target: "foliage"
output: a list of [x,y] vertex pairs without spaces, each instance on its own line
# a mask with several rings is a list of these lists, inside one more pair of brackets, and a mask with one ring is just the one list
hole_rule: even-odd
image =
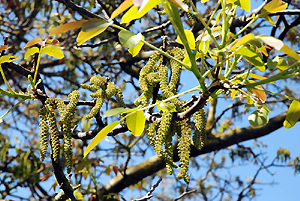
[[[298,83],[300,58],[294,47],[298,42],[284,40],[290,32],[295,34],[300,22],[296,2],[276,0],[263,2],[258,9],[252,10],[251,1],[228,0],[194,1],[167,0],[113,1],[29,1],[8,1],[5,12],[11,12],[16,20],[3,23],[4,43],[1,47],[0,64],[2,83],[7,90],[0,88],[2,106],[6,111],[1,118],[3,129],[18,131],[20,135],[24,134],[25,146],[0,132],[1,156],[3,177],[0,184],[1,198],[18,197],[12,190],[21,187],[29,187],[35,199],[74,200],[78,199],[103,200],[125,200],[120,191],[132,184],[141,190],[150,184],[152,179],[142,180],[153,173],[168,178],[162,170],[165,166],[169,175],[176,175],[178,199],[184,196],[202,196],[204,200],[213,199],[220,192],[220,198],[233,199],[234,194],[217,185],[222,178],[216,175],[215,170],[225,169],[225,155],[220,162],[215,159],[216,150],[226,149],[233,164],[237,160],[261,164],[256,173],[248,184],[236,177],[238,200],[247,197],[252,198],[256,196],[256,178],[261,170],[276,166],[276,162],[293,167],[295,172],[299,172],[299,157],[291,158],[289,150],[285,148],[278,149],[276,158],[269,166],[250,148],[238,143],[266,135],[283,126],[287,129],[293,127],[300,118],[299,97],[288,88],[280,86],[282,82],[288,80]],[[198,83],[192,88],[184,91],[180,90],[182,75],[187,70]],[[148,156],[151,145],[157,155],[138,165],[130,167],[133,155]],[[41,181],[54,179],[53,190],[59,185],[60,193],[50,195],[41,185]],[[217,102],[225,98],[235,102],[216,117]],[[207,174],[202,177],[191,176],[191,169],[198,169],[200,164],[208,163]],[[251,127],[239,129],[234,117],[247,115]],[[275,104],[282,103],[288,107],[287,111],[270,119]],[[261,35],[257,30],[264,22],[272,25],[271,35]],[[111,170],[116,175],[106,186],[99,178],[111,176]],[[188,188],[192,180],[200,189],[198,194]],[[98,144],[110,135],[113,146]],[[188,101],[181,98],[196,91],[200,94]],[[232,110],[232,118],[221,121],[227,110]],[[215,154],[205,156],[200,163],[195,157],[210,152]],[[128,85],[134,88],[130,98],[126,98]],[[144,198],[150,199],[160,180]],[[6,118],[17,124],[22,124],[21,129],[6,122]],[[162,193],[163,200],[170,199],[172,195]],[[22,55],[23,59],[16,65],[17,55]],[[36,138],[38,124],[40,128],[38,145]],[[1,21],[9,20],[9,15],[4,14]],[[282,23],[283,27],[279,36],[275,36]],[[238,13],[245,11],[250,13],[239,17]],[[209,184],[211,178],[215,180],[215,186]],[[229,184],[234,178],[228,178],[225,183]],[[138,29],[138,21],[141,25],[144,30]],[[66,166],[69,179],[64,171]],[[65,158],[60,158],[62,150]],[[133,135],[122,134],[128,131]],[[39,153],[41,161],[35,156]]]

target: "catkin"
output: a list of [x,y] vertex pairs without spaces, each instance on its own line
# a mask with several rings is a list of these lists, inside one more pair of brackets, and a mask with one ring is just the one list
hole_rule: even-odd
[[206,115],[204,110],[203,108],[193,114],[193,116],[195,124],[195,128],[193,138],[193,143],[196,148],[200,150],[204,145],[206,138]]
[[45,107],[42,107],[39,112],[40,120],[40,157],[41,161],[44,161],[46,155],[48,144],[48,140],[49,136],[47,120],[47,111]]
[[179,157],[181,165],[180,167],[180,171],[177,177],[179,179],[184,179],[186,183],[189,183],[189,177],[187,173],[188,171],[189,165],[190,147],[190,140],[191,130],[189,120],[184,120],[182,121],[181,122],[181,135],[179,139],[177,140],[179,141],[178,145],[178,149]]

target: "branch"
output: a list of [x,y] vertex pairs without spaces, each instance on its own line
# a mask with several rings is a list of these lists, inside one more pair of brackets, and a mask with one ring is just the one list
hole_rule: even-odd
[[[195,157],[204,154],[214,151],[222,149],[235,144],[249,140],[258,138],[267,135],[280,128],[281,128],[286,117],[286,112],[285,112],[271,119],[265,126],[261,127],[254,127],[250,126],[238,129],[232,130],[227,131],[217,138],[212,139],[208,139],[206,144],[201,150],[197,150],[194,146],[191,146],[191,157]],[[135,166],[130,167],[127,171],[127,177],[124,178],[121,174],[115,177],[106,184],[103,188],[98,191],[98,195],[102,195],[112,193],[117,193],[129,186],[135,184],[144,178],[153,174],[164,168],[165,168],[165,162],[156,155],[147,160]],[[173,149],[174,151],[174,162],[177,162],[179,159],[176,144]]]

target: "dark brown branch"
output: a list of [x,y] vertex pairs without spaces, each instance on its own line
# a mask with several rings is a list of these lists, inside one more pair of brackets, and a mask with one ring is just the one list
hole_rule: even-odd
[[[194,157],[214,151],[222,149],[235,144],[249,140],[258,138],[269,134],[283,126],[283,122],[286,116],[286,112],[285,112],[271,119],[265,126],[261,127],[253,127],[251,126],[234,130],[230,130],[226,132],[221,136],[217,138],[212,139],[208,139],[206,144],[201,150],[197,150],[195,147],[191,146],[191,157]],[[111,180],[100,190],[98,194],[102,195],[110,193],[117,193],[121,191],[125,188],[136,183],[144,178],[153,174],[164,168],[165,168],[165,162],[156,155],[147,160],[135,166],[130,167],[127,171],[127,177],[125,178],[121,175],[116,176]],[[179,160],[176,145],[174,151],[174,160],[175,162]]]

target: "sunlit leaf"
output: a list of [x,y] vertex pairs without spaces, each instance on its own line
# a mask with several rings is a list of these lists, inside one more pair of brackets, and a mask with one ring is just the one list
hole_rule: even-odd
[[252,64],[256,67],[262,72],[265,71],[265,66],[263,62],[259,56],[257,55],[258,56],[250,57],[244,56],[244,57],[248,62]]
[[27,43],[24,48],[30,47],[38,43],[38,41],[42,41],[42,39],[40,38],[35,38],[31,40],[27,42]]
[[232,51],[233,51],[239,46],[245,44],[254,39],[254,35],[250,33],[240,38],[235,40],[236,41],[231,44],[233,44],[230,49]]
[[[264,77],[256,74],[250,73],[249,72],[249,77],[256,78],[254,79],[263,80],[267,78]],[[273,82],[269,82],[271,83],[275,85],[277,85]]]
[[280,0],[273,0],[271,1],[263,7],[263,8],[261,12],[262,15],[269,14],[269,13],[273,13],[284,10],[287,8],[288,4],[289,3],[285,3]]
[[[133,57],[134,57],[139,53],[142,48],[144,44],[144,43],[145,42],[141,41],[134,47],[132,47],[128,49],[128,51],[132,56]],[[143,38],[144,40],[144,35]]]
[[20,58],[18,56],[14,57],[16,56],[7,55],[3,55],[5,56],[1,56],[0,59],[0,65],[2,63],[15,61],[16,60]]
[[42,47],[41,53],[44,53],[48,55],[56,58],[61,59],[65,56],[64,55],[62,51],[62,50],[55,46],[47,46],[43,48]]
[[182,9],[187,12],[188,12],[188,8],[190,8],[184,3],[180,0],[168,0],[171,2],[175,4]]
[[127,108],[120,107],[122,108],[117,108],[111,109],[107,111],[104,113],[104,117],[107,117],[120,114],[125,113],[127,113],[132,112],[137,110],[137,108],[133,109]]
[[103,27],[103,28],[98,29],[87,32],[84,32],[82,29],[79,33],[77,39],[77,45],[79,46],[83,44],[83,43],[96,36],[103,32],[107,29],[107,27]]
[[161,103],[157,106],[159,110],[169,111],[172,112],[176,112],[176,110],[175,106],[173,106],[169,104],[164,102],[159,102]]
[[296,52],[286,45],[280,40],[274,37],[270,36],[257,36],[257,38],[261,40],[269,46],[273,47],[275,50],[284,52],[285,53],[297,60],[300,60],[300,56]]
[[51,30],[50,34],[49,34],[50,36],[56,34],[56,35],[64,32],[76,29],[81,28],[82,23],[86,22],[88,20],[77,20],[79,21],[70,22],[59,26]]
[[130,115],[126,118],[126,121],[128,129],[130,130],[132,134],[136,136],[140,136],[144,130],[145,126],[146,119],[145,118],[144,111],[140,110],[140,111],[135,112]]
[[267,21],[273,26],[276,27],[276,25],[270,16],[266,15],[264,15],[263,18]]
[[233,4],[241,7],[241,9],[243,9],[247,11],[250,11],[251,7],[251,1],[249,0],[226,0],[226,3],[231,3]]
[[[187,55],[183,60],[182,62],[190,66],[191,66],[191,62],[189,56]],[[197,51],[195,58],[195,60],[198,60],[201,56],[202,55],[198,52]]]
[[118,37],[119,35],[119,40],[124,47],[129,48],[137,46],[139,42],[143,39],[143,37],[141,33],[137,34],[137,35],[130,31],[124,30],[123,30],[119,32]]
[[262,108],[253,112],[248,118],[250,124],[255,127],[259,126],[263,126],[268,123],[269,119],[268,111],[263,107]]
[[25,52],[24,59],[25,59],[34,54],[39,52],[39,48],[37,47],[33,47],[29,49]]
[[[194,50],[195,48],[195,38],[193,33],[189,30],[185,29],[184,32],[185,34],[190,48]],[[179,36],[177,36],[177,42],[181,44],[183,44]]]
[[112,13],[111,18],[112,19],[113,19],[121,13],[129,8],[129,7],[133,5],[133,0],[125,0],[124,3],[123,1],[121,5],[120,3],[120,6]]
[[239,48],[237,49],[239,50],[235,51],[235,54],[237,54],[249,57],[253,57],[258,55],[258,53],[253,51],[254,50],[252,50],[247,47],[243,46]]
[[[254,89],[252,89],[253,95],[254,93],[261,102],[262,103],[264,103],[266,101],[267,97],[265,92],[260,90]],[[263,91],[263,87],[260,85],[259,85],[255,87],[262,89]]]
[[103,128],[93,139],[87,147],[84,152],[84,157],[86,157],[89,152],[106,136],[119,122],[112,122],[112,123]]
[[121,23],[127,23],[135,19],[138,19],[144,16],[147,12],[160,3],[160,0],[149,0],[146,5],[141,9],[140,9],[136,6],[132,6],[124,15],[122,18]]
[[0,51],[1,51],[11,48],[5,45],[1,45],[0,47]]
[[286,129],[293,127],[297,122],[299,120],[300,116],[300,101],[298,100],[293,100],[293,101],[288,110],[286,118],[283,124]]
[[81,28],[82,26],[82,31],[87,32],[92,31],[98,29],[99,29],[110,26],[113,22],[112,21],[108,22],[104,21],[106,20],[98,19],[94,19],[96,18],[92,19],[91,19],[83,23],[82,22]]

